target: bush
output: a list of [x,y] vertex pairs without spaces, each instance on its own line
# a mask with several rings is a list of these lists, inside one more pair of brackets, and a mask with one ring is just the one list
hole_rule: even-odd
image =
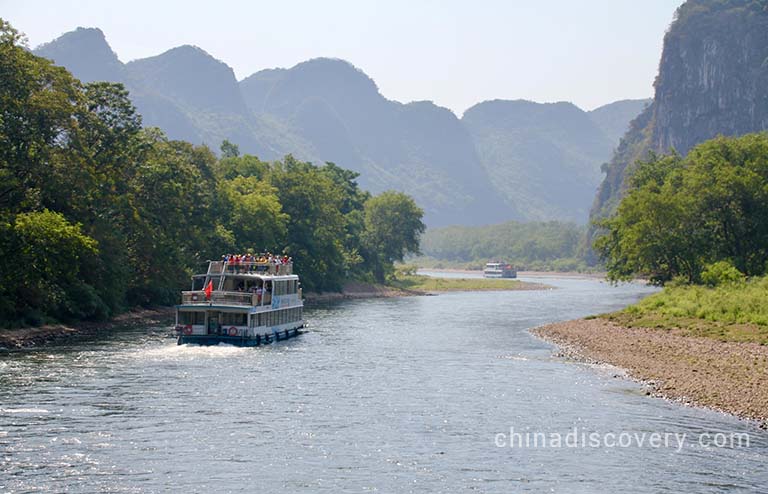
[[418,266],[414,264],[404,264],[397,267],[395,272],[397,277],[410,276],[415,276],[418,269]]
[[701,275],[702,282],[708,286],[713,287],[728,284],[739,283],[745,281],[745,275],[736,268],[731,261],[724,260],[706,265]]

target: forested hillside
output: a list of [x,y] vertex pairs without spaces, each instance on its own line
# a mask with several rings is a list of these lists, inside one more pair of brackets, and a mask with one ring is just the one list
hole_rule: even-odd
[[[587,113],[564,103],[551,108],[570,106],[583,125],[561,125],[559,113],[543,111],[540,118],[524,112],[517,117],[520,128],[532,129],[520,135],[503,126],[476,133],[450,111],[427,101],[404,104],[385,98],[367,75],[344,60],[316,58],[287,69],[262,70],[238,82],[230,68],[198,47],[182,46],[149,58],[122,64],[99,29],[78,29],[36,49],[35,53],[55,61],[86,82],[101,80],[125,83],[145,125],[161,127],[170,138],[214,145],[227,138],[245,152],[269,161],[291,153],[298,159],[318,163],[329,161],[360,173],[361,186],[374,192],[392,189],[407,192],[416,199],[430,225],[494,223],[506,220],[566,219],[585,223],[595,187],[600,179],[600,165],[608,159],[617,142],[614,136],[623,132],[633,115],[623,110],[610,112],[614,118],[602,118],[602,112]],[[502,135],[497,143],[487,135]],[[550,105],[529,104],[547,110]],[[553,121],[542,121],[548,113]]]
[[600,165],[606,160],[613,148],[613,144],[587,113],[570,103],[540,104],[523,100],[511,101],[496,100],[478,104],[467,110],[462,119],[476,144],[482,164],[496,188],[516,213],[517,219],[538,220],[564,219],[584,223],[588,215],[588,206],[601,177]]
[[[0,19],[0,300],[0,326],[36,324],[51,320],[103,319],[136,305],[174,304],[191,273],[224,253],[272,251],[293,256],[295,268],[308,290],[336,290],[348,277],[381,281],[392,269],[392,263],[417,250],[423,212],[408,195],[387,191],[375,196],[358,188],[356,173],[329,163],[319,167],[290,157],[268,163],[250,155],[240,156],[237,146],[225,140],[220,159],[206,146],[170,139],[158,128],[145,128],[122,84],[102,82],[81,83],[66,70],[28,52],[16,30]],[[211,101],[188,86],[185,100],[197,100],[199,108],[213,111],[232,103],[224,94]],[[154,67],[159,81],[170,76],[160,67]]]

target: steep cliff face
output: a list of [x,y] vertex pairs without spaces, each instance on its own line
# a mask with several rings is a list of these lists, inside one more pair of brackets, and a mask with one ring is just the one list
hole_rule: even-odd
[[764,0],[690,0],[679,8],[665,38],[653,102],[631,125],[606,170],[606,176],[601,186],[592,209],[592,218],[596,219],[612,214],[624,192],[626,177],[632,172],[634,163],[649,152],[666,153],[673,150],[685,155],[695,144],[719,135],[738,135],[768,129],[768,2]]
[[[653,143],[657,150],[664,151],[673,148],[684,154],[696,144],[718,134],[739,135],[768,127],[768,2],[728,2],[734,7],[726,8],[719,2],[692,2],[683,6],[673,27],[665,38],[665,47],[656,84],[655,113],[655,124],[652,135]],[[709,10],[695,8],[700,4],[714,4]]]

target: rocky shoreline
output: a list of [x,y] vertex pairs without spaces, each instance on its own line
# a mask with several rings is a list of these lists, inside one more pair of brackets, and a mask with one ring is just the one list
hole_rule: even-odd
[[84,321],[68,325],[62,324],[54,324],[37,327],[12,329],[0,329],[0,348],[10,349],[40,346],[45,344],[63,340],[75,336],[87,336],[114,329],[142,326],[169,326],[173,323],[174,313],[173,307],[158,307],[147,309],[138,309],[120,315],[108,321],[94,322]]
[[607,363],[626,370],[629,376],[648,385],[650,394],[687,404],[707,407],[748,419],[759,421],[764,427],[768,422],[768,347],[753,343],[722,342],[711,338],[686,336],[675,330],[624,327],[605,319],[596,318],[561,322],[532,329],[530,333],[559,346],[558,356],[590,363]]

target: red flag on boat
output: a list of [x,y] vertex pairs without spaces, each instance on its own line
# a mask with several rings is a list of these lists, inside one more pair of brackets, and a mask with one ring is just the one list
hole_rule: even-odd
[[206,297],[206,299],[210,299],[211,298],[212,290],[213,292],[212,280],[210,280],[204,290]]

